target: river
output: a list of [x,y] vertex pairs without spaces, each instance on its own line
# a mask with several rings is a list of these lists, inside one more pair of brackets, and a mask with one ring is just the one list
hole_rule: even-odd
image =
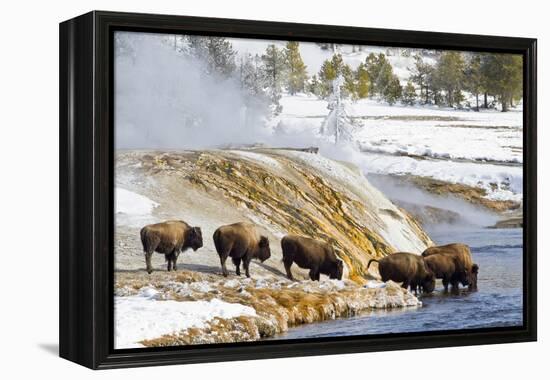
[[427,230],[436,244],[444,244],[452,242],[463,242],[470,245],[474,260],[480,267],[478,282],[478,291],[474,292],[462,289],[459,294],[445,294],[439,279],[434,293],[421,296],[423,307],[372,311],[353,318],[340,319],[300,326],[291,329],[286,333],[274,337],[271,339],[292,339],[394,333],[514,326],[521,326],[523,317],[522,280],[522,229],[492,229],[480,227],[460,230],[452,229]]

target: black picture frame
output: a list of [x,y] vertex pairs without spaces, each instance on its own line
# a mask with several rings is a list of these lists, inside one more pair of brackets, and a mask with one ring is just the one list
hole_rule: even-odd
[[[535,341],[537,337],[537,174],[536,132],[537,122],[536,39],[394,30],[211,18],[93,11],[60,24],[60,261],[60,356],[90,368],[96,369],[317,355]],[[437,49],[500,52],[521,54],[524,59],[524,120],[524,220],[523,233],[524,325],[519,327],[367,336],[354,336],[325,339],[263,342],[181,347],[113,350],[113,170],[113,34],[115,30],[212,35],[235,37],[344,43]]]

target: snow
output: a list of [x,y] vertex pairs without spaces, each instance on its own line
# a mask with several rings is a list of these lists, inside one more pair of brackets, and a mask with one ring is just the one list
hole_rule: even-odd
[[118,225],[138,226],[143,225],[144,222],[148,222],[154,220],[152,217],[152,211],[160,205],[158,203],[144,196],[120,187],[116,187],[115,194],[115,205],[116,221]]
[[[523,196],[523,115],[520,108],[505,112],[487,110],[479,112],[432,106],[391,106],[368,98],[356,102],[346,101],[346,111],[356,125],[352,131],[354,142],[363,153],[346,152],[347,156],[339,158],[355,163],[366,173],[421,176],[443,181],[482,188],[486,190],[488,199],[521,201]],[[282,96],[283,113],[271,122],[279,127],[275,130],[289,138],[293,133],[298,137],[309,137],[307,144],[317,144],[321,146],[321,153],[335,158],[333,152],[328,152],[318,134],[328,112],[327,101],[303,94],[296,96]]]
[[228,319],[240,316],[255,316],[256,314],[253,308],[239,304],[225,302],[215,298],[209,301],[191,301],[181,302],[169,300],[163,301],[158,299],[158,292],[152,288],[144,288],[136,296],[115,297],[115,349],[143,347],[139,342],[143,340],[157,338],[163,335],[170,334],[192,327],[200,328],[216,317]]
[[380,281],[370,280],[363,286],[366,288],[371,289],[384,288],[386,287],[386,283]]
[[231,150],[229,152],[245,158],[256,163],[262,164],[268,167],[275,168],[275,169],[280,168],[279,162],[272,158],[264,154],[255,153],[250,151],[240,150]]

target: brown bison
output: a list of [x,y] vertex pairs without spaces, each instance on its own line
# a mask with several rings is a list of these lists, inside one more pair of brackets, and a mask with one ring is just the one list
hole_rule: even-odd
[[320,274],[328,275],[330,279],[336,279],[341,280],[343,273],[343,262],[336,257],[332,246],[326,243],[309,238],[293,235],[286,235],[281,241],[283,260],[286,272],[289,279],[294,280],[290,268],[294,262],[301,268],[310,269],[309,276],[314,281],[320,279]]
[[458,281],[464,276],[464,272],[460,270],[460,265],[458,257],[448,254],[434,254],[424,257],[424,260],[427,267],[434,273],[435,277],[441,279],[446,293],[450,282],[454,291],[458,290]]
[[367,270],[372,262],[379,262],[378,269],[383,282],[390,280],[402,283],[402,287],[406,289],[409,287],[417,294],[418,287],[424,292],[429,293],[433,291],[435,287],[435,277],[432,271],[426,265],[422,257],[411,253],[399,252],[387,256],[379,260],[371,259],[368,263]]
[[140,232],[143,249],[145,253],[147,272],[152,273],[151,257],[154,251],[164,254],[167,262],[167,270],[177,270],[177,258],[181,252],[191,248],[195,251],[203,246],[202,233],[200,227],[191,227],[186,222],[179,220],[175,220],[154,224],[148,225],[142,228]]
[[263,262],[271,256],[268,238],[260,235],[253,224],[247,223],[235,223],[219,227],[214,233],[213,238],[216,249],[220,259],[223,275],[227,277],[228,273],[225,263],[226,259],[230,256],[236,268],[236,274],[240,276],[240,263],[242,261],[246,276],[250,278],[249,267],[250,261],[254,258]]
[[473,263],[472,257],[470,249],[467,245],[459,243],[453,243],[445,245],[430,247],[425,250],[422,254],[423,257],[428,257],[434,255],[450,255],[456,259],[455,263],[456,267],[455,272],[450,281],[454,290],[458,289],[458,283],[460,282],[464,286],[468,286],[470,290],[477,289],[477,277],[479,269],[478,265]]

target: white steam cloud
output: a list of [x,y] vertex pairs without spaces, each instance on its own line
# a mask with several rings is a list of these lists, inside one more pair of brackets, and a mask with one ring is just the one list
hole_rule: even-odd
[[237,80],[224,78],[214,75],[207,75],[204,71],[204,63],[177,52],[164,42],[165,35],[133,33],[131,36],[118,35],[116,44],[131,43],[131,54],[121,52],[125,46],[115,46],[115,116],[116,148],[121,149],[197,149],[231,143],[251,143],[265,139],[266,129],[251,126],[264,126],[267,116],[264,109],[256,109],[247,105],[246,97]]

